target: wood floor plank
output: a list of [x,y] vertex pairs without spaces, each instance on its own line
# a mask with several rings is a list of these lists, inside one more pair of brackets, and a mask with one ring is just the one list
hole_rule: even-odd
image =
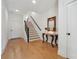
[[57,55],[57,48],[55,47],[56,48],[52,48],[52,46],[48,43],[42,43],[42,41],[40,40],[33,41],[29,43],[27,43],[23,40],[25,39],[23,39],[17,38],[19,39],[9,40],[9,41],[5,50],[3,54],[2,55],[2,59],[66,59]]

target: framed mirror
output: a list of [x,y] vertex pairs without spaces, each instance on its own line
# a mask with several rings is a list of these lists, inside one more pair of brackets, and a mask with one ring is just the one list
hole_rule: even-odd
[[48,18],[47,23],[47,27],[48,31],[56,31],[56,16]]

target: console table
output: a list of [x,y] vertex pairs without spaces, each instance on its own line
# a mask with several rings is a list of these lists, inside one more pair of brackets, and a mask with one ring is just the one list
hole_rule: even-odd
[[57,32],[49,31],[42,33],[43,42],[43,44],[45,40],[44,36],[46,36],[46,43],[48,40],[48,36],[51,36],[52,37],[51,42],[52,47],[54,47],[53,42],[55,39],[55,45],[58,46],[57,42],[58,38],[58,36]]

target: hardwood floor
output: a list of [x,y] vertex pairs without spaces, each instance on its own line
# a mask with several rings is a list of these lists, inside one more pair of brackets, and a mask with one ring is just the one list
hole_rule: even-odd
[[26,43],[23,39],[17,38],[19,39],[9,40],[9,41],[5,50],[3,54],[2,55],[2,59],[64,59],[64,58],[57,55],[57,48],[52,48],[52,46],[48,43],[42,43],[42,41],[40,40],[33,41],[29,43]]

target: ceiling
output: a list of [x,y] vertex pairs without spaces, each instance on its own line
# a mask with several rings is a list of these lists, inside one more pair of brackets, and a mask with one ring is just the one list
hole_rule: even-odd
[[33,5],[32,0],[5,0],[6,6],[9,11],[12,11],[16,12],[14,11],[19,10],[20,13],[24,13],[24,14],[30,11],[32,11],[40,13],[46,12],[51,8],[55,8],[53,7],[57,6],[57,0],[36,0],[36,4],[34,4]]

